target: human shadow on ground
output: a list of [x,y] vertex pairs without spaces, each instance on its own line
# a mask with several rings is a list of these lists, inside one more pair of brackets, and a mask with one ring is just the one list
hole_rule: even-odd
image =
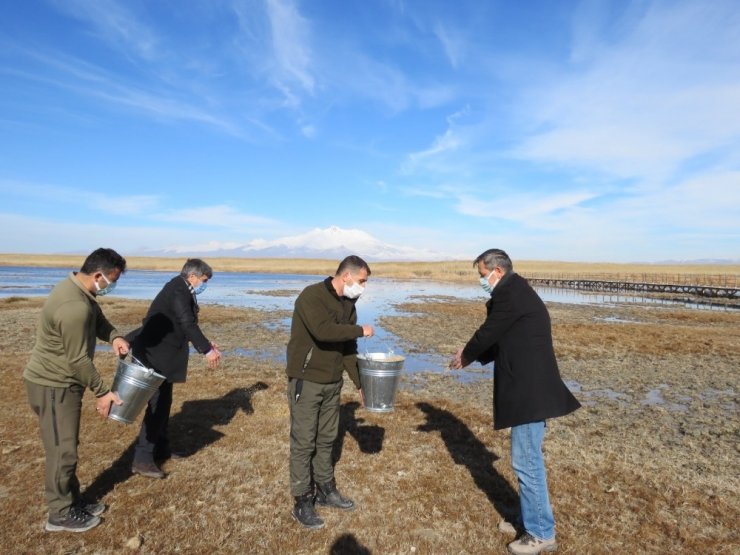
[[335,464],[341,459],[346,434],[349,433],[357,442],[361,452],[368,454],[375,454],[381,452],[385,432],[384,428],[373,424],[363,425],[365,419],[356,417],[356,410],[361,407],[359,402],[350,402],[340,406],[339,425],[339,431],[332,450],[332,459]]
[[357,541],[356,537],[352,534],[345,533],[338,537],[329,549],[329,555],[372,555],[371,551]]
[[426,424],[418,426],[418,430],[424,432],[439,432],[454,462],[466,466],[477,487],[485,494],[498,513],[506,519],[515,518],[519,513],[519,503],[518,494],[505,478],[501,476],[492,464],[500,458],[490,451],[473,433],[464,422],[448,411],[434,406],[425,402],[420,402],[415,405],[426,414],[427,420]]
[[[191,456],[226,435],[213,427],[227,425],[240,410],[251,415],[254,411],[251,400],[255,393],[268,388],[268,385],[260,381],[248,387],[236,388],[220,398],[191,400],[183,403],[181,410],[170,418],[168,427],[173,450],[178,452],[183,457]],[[98,500],[113,490],[116,485],[125,481],[132,476],[131,467],[137,440],[136,438],[111,466],[96,477],[83,494],[86,499]]]

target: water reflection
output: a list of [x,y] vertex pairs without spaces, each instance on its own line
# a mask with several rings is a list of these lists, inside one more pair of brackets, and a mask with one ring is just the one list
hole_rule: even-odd
[[[379,317],[399,315],[395,305],[408,301],[418,302],[422,297],[448,297],[457,299],[486,301],[486,295],[476,283],[464,284],[433,282],[424,280],[410,281],[379,278],[372,278],[357,305],[359,323],[374,325],[376,336],[358,341],[359,352],[394,352],[407,358],[404,365],[405,373],[440,372],[447,371],[448,357],[432,354],[406,352],[399,338],[378,325]],[[308,275],[245,273],[215,273],[207,291],[198,299],[201,303],[254,308],[269,311],[292,311],[295,299],[303,288],[324,278],[326,276]],[[68,275],[70,268],[0,267],[0,298],[14,296],[46,296],[56,283]],[[615,294],[593,293],[553,288],[536,288],[545,302],[576,304],[603,304],[636,303],[646,305],[667,304],[666,300]],[[176,272],[128,270],[120,280],[114,295],[124,298],[151,300]],[[232,353],[239,356],[252,356],[285,362],[285,350],[257,352],[246,349],[237,349]],[[475,366],[467,371],[455,372],[456,377],[462,381],[471,381],[493,375],[491,370]],[[289,318],[274,324],[288,328],[291,323]],[[704,308],[697,304],[683,305],[692,308]]]

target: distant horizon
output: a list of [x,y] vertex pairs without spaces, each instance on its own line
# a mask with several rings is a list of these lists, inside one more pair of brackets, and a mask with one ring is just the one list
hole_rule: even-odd
[[[563,260],[551,259],[512,259],[515,265],[519,263],[528,263],[581,265],[592,266],[606,265],[623,266],[635,265],[654,266],[676,266],[680,265],[703,266],[740,266],[740,259],[682,260],[640,261],[615,262],[607,261]],[[206,253],[188,255],[127,253],[117,251],[126,259],[177,260],[184,261],[190,258],[197,258],[219,260],[247,261],[251,260],[262,261],[304,260],[319,263],[337,263],[342,258],[320,257],[314,257],[238,256],[210,256]],[[0,252],[0,265],[7,265],[2,257],[52,257],[69,258],[76,257],[82,260],[92,251],[78,252]],[[433,264],[456,263],[471,264],[477,254],[467,259],[463,258],[438,260],[378,260],[366,259],[368,263],[389,265],[396,264],[410,265],[415,264]],[[362,253],[356,252],[347,254],[356,254],[362,257]]]

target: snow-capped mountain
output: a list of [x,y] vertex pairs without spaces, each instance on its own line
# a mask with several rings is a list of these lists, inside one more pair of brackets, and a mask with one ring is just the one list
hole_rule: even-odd
[[212,242],[206,244],[183,246],[175,246],[164,249],[161,253],[165,255],[184,254],[195,256],[247,257],[266,258],[333,258],[340,259],[350,254],[356,254],[369,261],[430,261],[451,258],[443,254],[427,250],[384,243],[366,232],[355,229],[343,229],[336,226],[326,228],[316,228],[300,235],[284,237],[272,240],[256,239],[244,244]]

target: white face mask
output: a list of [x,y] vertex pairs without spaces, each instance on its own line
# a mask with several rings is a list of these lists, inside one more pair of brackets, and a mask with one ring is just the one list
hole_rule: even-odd
[[357,299],[364,291],[366,289],[357,282],[351,284],[353,285],[344,284],[343,292],[343,296],[344,296],[350,299]]
[[110,293],[116,288],[117,282],[110,282],[105,274],[101,274],[101,275],[108,285],[102,289],[98,284],[96,280],[94,283],[97,291],[95,296],[103,296]]

